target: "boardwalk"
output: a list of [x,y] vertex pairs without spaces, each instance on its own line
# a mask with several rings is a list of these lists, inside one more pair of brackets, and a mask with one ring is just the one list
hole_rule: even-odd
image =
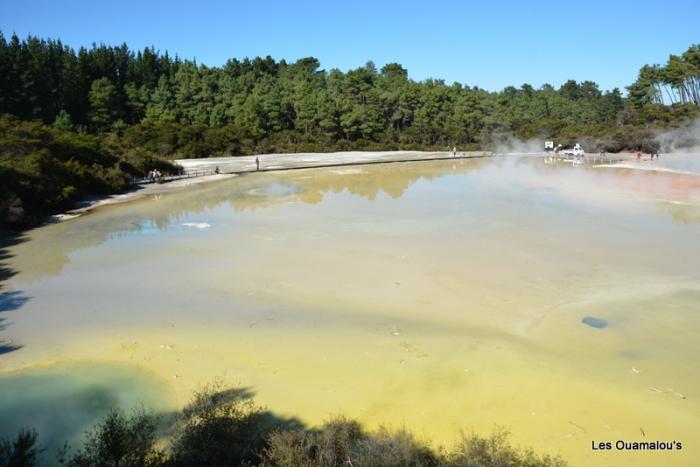
[[[216,158],[175,160],[174,162],[183,166],[186,173],[203,173],[211,174],[218,166],[220,173],[243,173],[256,171],[256,157],[258,158],[261,171],[283,170],[320,167],[381,163],[451,159],[455,156],[447,152],[391,151],[384,152],[352,152],[318,153],[268,154],[256,156],[247,156]],[[485,157],[492,154],[488,152],[473,152],[465,153],[457,152],[457,158],[466,158]]]
[[[408,151],[358,152],[313,153],[265,154],[262,155],[173,160],[185,169],[183,175],[164,177],[165,181],[213,175],[217,173],[224,174],[239,174],[260,171],[271,171],[340,166],[369,164],[462,159],[506,156],[511,154],[495,154],[487,151],[459,152],[455,155],[448,151],[436,152]],[[615,156],[600,158],[597,154],[591,154],[579,159],[574,159],[576,164],[616,163],[625,160]],[[545,156],[548,162],[572,162],[572,158],[562,154],[549,154],[544,153],[519,154],[540,157]],[[144,184],[151,183],[151,179],[135,180],[136,184]],[[255,162],[258,158],[259,166]]]

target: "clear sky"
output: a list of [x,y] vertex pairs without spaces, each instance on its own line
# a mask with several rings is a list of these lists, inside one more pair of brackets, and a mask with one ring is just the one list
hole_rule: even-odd
[[316,56],[324,69],[338,68],[344,70],[361,66],[371,59],[379,66],[397,61],[407,68],[412,79],[440,78],[492,90],[527,83],[537,87],[546,82],[558,86],[568,79],[596,81],[602,89],[623,88],[635,80],[638,69],[645,63],[663,63],[670,53],[682,53],[691,43],[700,43],[700,0],[574,1],[412,1],[359,0],[342,2],[331,0],[258,1],[68,0],[0,0],[0,29],[7,38],[14,32],[23,38],[30,34],[45,38],[58,38],[71,47],[89,46],[93,42],[117,45],[126,42],[132,49],[154,45],[158,50],[213,66],[222,65],[227,59],[270,55],[275,58],[291,61],[308,56]]

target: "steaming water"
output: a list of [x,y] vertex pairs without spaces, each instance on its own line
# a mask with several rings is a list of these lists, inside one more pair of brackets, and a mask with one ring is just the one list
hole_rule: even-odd
[[[28,367],[32,377],[50,371],[43,381],[69,379],[77,392],[99,380],[118,391],[134,393],[122,406],[138,399],[167,411],[183,405],[196,387],[217,377],[255,392],[257,401],[283,417],[295,416],[312,426],[339,412],[358,418],[371,428],[382,423],[407,428],[440,444],[453,442],[461,430],[487,433],[497,424],[510,427],[515,440],[545,453],[561,454],[575,465],[699,465],[700,451],[693,443],[700,434],[700,248],[700,178],[673,173],[550,165],[535,157],[409,163],[254,174],[126,204],[106,207],[87,216],[33,230],[25,242],[9,248],[7,266],[17,273],[4,285],[1,339],[10,340],[0,360],[4,372]],[[617,441],[679,440],[686,446],[681,452],[591,452],[591,441]],[[85,361],[104,369],[116,363],[153,374],[151,390],[122,378],[111,382],[103,373],[73,371],[63,363]],[[0,378],[0,409],[23,398],[35,380],[20,371]],[[58,384],[38,383],[31,400],[51,399]],[[21,414],[15,413],[12,423],[2,422],[4,433],[16,430]]]
[[[695,155],[683,154],[670,154],[661,156],[658,161],[654,161],[651,163],[661,166],[684,171],[692,172],[700,175],[700,157]],[[662,156],[664,160],[660,160]]]
[[646,155],[642,160],[608,165],[602,165],[599,167],[608,168],[620,168],[673,173],[684,175],[691,175],[700,176],[700,157],[695,155],[678,153],[674,154],[661,155],[659,159],[650,160]]

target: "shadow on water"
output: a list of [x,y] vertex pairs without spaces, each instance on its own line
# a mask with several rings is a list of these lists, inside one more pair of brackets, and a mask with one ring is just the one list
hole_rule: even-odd
[[29,297],[26,297],[22,292],[18,291],[13,291],[11,292],[0,292],[0,312],[12,311],[17,310],[23,306],[29,299]]
[[[0,313],[18,310],[20,308],[30,299],[17,290],[10,292],[0,292]],[[13,344],[12,340],[0,336],[0,356],[22,348],[22,345]],[[0,331],[4,331],[7,327],[6,318],[0,316]]]
[[[4,343],[4,342],[0,340],[0,356],[20,349],[24,346],[21,345],[16,345],[12,343]],[[3,326],[0,319],[0,330],[2,330]]]
[[[87,433],[93,431],[111,409],[120,409],[127,415],[142,408],[155,415],[159,423],[159,434],[167,438],[179,432],[187,424],[180,423],[189,417],[198,416],[214,408],[231,406],[243,401],[252,402],[255,394],[250,388],[202,389],[206,397],[193,400],[183,411],[171,411],[174,396],[167,382],[152,374],[135,366],[110,364],[85,363],[57,366],[36,370],[24,370],[0,376],[0,411],[2,418],[0,425],[0,439],[13,439],[22,428],[35,429],[38,434],[38,446],[42,451],[40,455],[40,465],[58,465],[58,451],[67,443],[72,453],[81,448]],[[255,438],[259,443],[275,430],[300,429],[305,427],[299,419],[281,417],[268,410],[262,410],[256,415],[254,424]],[[261,446],[250,446],[256,449]]]
[[[20,233],[10,231],[0,230],[0,313],[18,310],[30,299],[20,291],[16,291],[2,292],[4,282],[17,273],[6,264],[12,256],[9,251],[9,247],[19,244],[25,240],[24,236]],[[24,346],[14,344],[11,339],[7,339],[0,336],[0,356],[20,349]],[[7,327],[6,318],[0,316],[0,331],[4,331]]]
[[10,247],[16,245],[25,241],[26,239],[21,232],[7,230],[0,227],[0,289],[2,289],[5,281],[15,275],[17,273],[7,265],[7,262],[12,256],[9,250]]
[[23,370],[0,375],[0,415],[0,438],[13,439],[22,428],[34,428],[39,435],[38,443],[43,450],[39,465],[58,465],[56,451],[67,442],[72,446],[80,446],[86,432],[102,419],[109,409],[117,407],[127,411],[140,405],[159,413],[164,413],[174,398],[168,385],[151,373],[129,365],[83,363],[70,365],[57,365],[46,368]]

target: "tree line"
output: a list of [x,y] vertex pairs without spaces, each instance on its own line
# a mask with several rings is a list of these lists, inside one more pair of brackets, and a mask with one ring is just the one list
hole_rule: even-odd
[[281,132],[291,132],[290,138],[304,140],[307,134],[329,143],[365,141],[383,144],[410,144],[422,146],[476,145],[496,131],[509,131],[524,137],[541,134],[552,135],[566,125],[612,124],[625,103],[619,89],[602,92],[595,83],[570,81],[557,89],[547,84],[537,90],[526,84],[519,88],[509,87],[498,93],[456,83],[449,85],[442,80],[412,81],[401,64],[391,63],[378,70],[373,63],[345,72],[321,69],[319,61],[311,56],[289,64],[284,60],[276,61],[269,57],[227,61],[223,67],[211,67],[157,52],[153,47],[134,52],[125,44],[113,47],[102,44],[74,51],[57,40],[43,40],[31,36],[23,41],[14,34],[8,41],[0,35],[0,113],[9,113],[25,120],[38,120],[66,129],[72,128],[97,133],[118,131],[135,124],[154,126],[176,124],[221,128],[232,125],[241,136],[256,140],[270,137]]
[[649,104],[691,104],[700,105],[700,44],[690,46],[682,55],[671,54],[665,65],[645,65],[640,69],[637,81],[628,87],[630,100],[635,107],[640,108]]

